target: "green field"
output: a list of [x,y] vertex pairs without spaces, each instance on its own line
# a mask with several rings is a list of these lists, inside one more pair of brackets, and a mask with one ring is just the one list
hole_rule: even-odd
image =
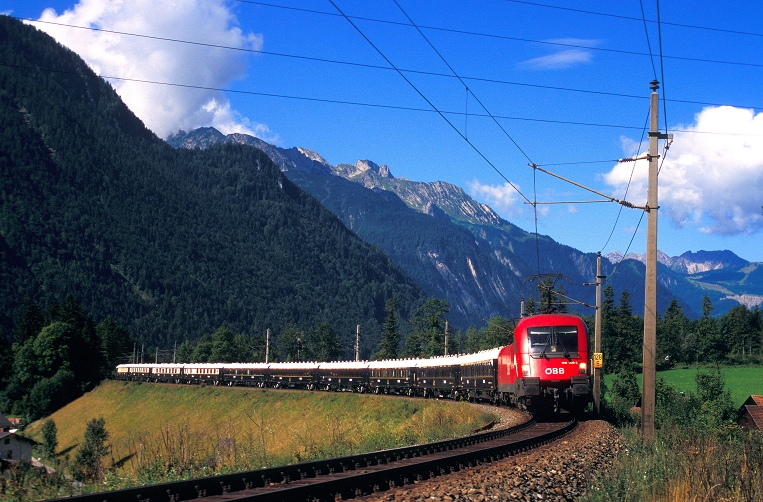
[[[725,380],[726,388],[730,390],[733,402],[738,408],[751,394],[763,395],[763,367],[759,366],[733,366],[720,368]],[[657,376],[680,391],[696,393],[696,386],[695,377],[698,370],[694,368],[683,368],[658,372]],[[607,386],[611,388],[614,375],[609,374],[604,376],[604,380]],[[637,374],[637,379],[641,387],[641,374]],[[709,369],[700,367],[699,371],[710,371]]]

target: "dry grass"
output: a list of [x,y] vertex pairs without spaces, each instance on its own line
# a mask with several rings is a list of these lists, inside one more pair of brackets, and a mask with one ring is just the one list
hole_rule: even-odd
[[[83,435],[86,423],[94,417],[103,416],[110,435],[111,454],[105,466],[112,469],[106,481],[109,488],[238,470],[244,470],[418,443],[460,435],[491,421],[494,417],[462,403],[354,394],[130,383],[110,381],[51,415],[58,427],[59,457],[72,456]],[[29,425],[26,432],[39,440],[42,421]]]
[[696,502],[714,501],[735,502],[763,500],[763,435],[757,432],[743,432],[733,426],[724,430],[708,432],[669,430],[660,430],[653,444],[647,445],[641,440],[638,429],[628,429],[624,431],[628,446],[621,453],[614,467],[600,477],[584,500],[589,502],[614,500],[627,501]]

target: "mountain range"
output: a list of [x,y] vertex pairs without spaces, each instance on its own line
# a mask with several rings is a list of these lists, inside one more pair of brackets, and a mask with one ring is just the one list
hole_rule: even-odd
[[[530,234],[502,218],[488,206],[474,200],[462,188],[446,182],[423,183],[395,177],[389,167],[361,159],[352,164],[331,165],[318,153],[299,147],[283,149],[246,134],[225,135],[213,128],[200,128],[188,133],[181,131],[167,139],[176,148],[204,148],[217,143],[242,143],[261,149],[282,169],[287,177],[315,197],[363,239],[378,246],[429,294],[448,299],[456,325],[482,325],[491,315],[518,316],[520,299],[538,295],[535,283],[527,280],[540,272],[562,273],[569,281],[560,281],[568,295],[589,304],[594,304],[593,288],[582,285],[595,281],[596,256],[558,243],[548,236]],[[697,317],[705,293],[713,300],[716,314],[722,313],[741,303],[750,306],[763,302],[763,266],[743,260],[730,251],[700,251],[671,258],[660,252],[658,308],[661,312],[673,298],[677,299],[688,316]],[[618,293],[625,289],[631,294],[634,313],[643,312],[644,258],[639,255],[614,252],[605,256],[603,272]],[[587,307],[571,306],[576,312],[591,313]]]

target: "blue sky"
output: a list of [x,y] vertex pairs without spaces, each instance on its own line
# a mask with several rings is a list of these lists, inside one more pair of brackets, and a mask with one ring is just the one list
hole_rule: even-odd
[[[727,3],[707,1],[660,2],[660,34],[655,1],[643,0],[646,30],[640,2],[591,2],[489,0],[424,2],[381,0],[375,2],[276,0],[266,2],[207,0],[91,0],[73,1],[0,0],[0,11],[17,17],[49,21],[35,24],[81,55],[101,75],[135,80],[109,80],[137,115],[162,138],[177,130],[212,125],[225,132],[246,131],[283,147],[301,146],[317,152],[334,165],[366,159],[389,166],[394,176],[423,181],[442,180],[455,183],[520,227],[534,231],[534,213],[524,198],[546,202],[602,200],[597,196],[527,167],[528,160],[595,190],[640,205],[645,204],[646,162],[618,164],[612,160],[637,153],[648,111],[649,82],[657,76],[667,101],[660,106],[660,127],[675,135],[660,173],[659,248],[672,257],[686,251],[730,249],[749,261],[763,261],[763,36],[763,5],[758,1]],[[586,252],[624,250],[644,253],[646,217],[636,231],[642,212],[608,203],[538,205],[538,231]],[[140,83],[135,79],[187,85],[204,89]],[[64,27],[59,24],[95,27],[124,34]],[[126,33],[175,39],[171,41],[131,36]],[[654,59],[648,57],[647,30]],[[434,105],[450,122],[433,112]],[[389,65],[399,68],[410,83]]]

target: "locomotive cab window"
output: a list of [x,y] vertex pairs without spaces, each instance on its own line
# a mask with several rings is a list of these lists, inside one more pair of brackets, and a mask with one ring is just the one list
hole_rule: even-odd
[[578,347],[578,329],[574,326],[550,326],[546,327],[536,327],[528,329],[528,350],[530,354],[536,357],[570,357],[574,354],[577,357]]

